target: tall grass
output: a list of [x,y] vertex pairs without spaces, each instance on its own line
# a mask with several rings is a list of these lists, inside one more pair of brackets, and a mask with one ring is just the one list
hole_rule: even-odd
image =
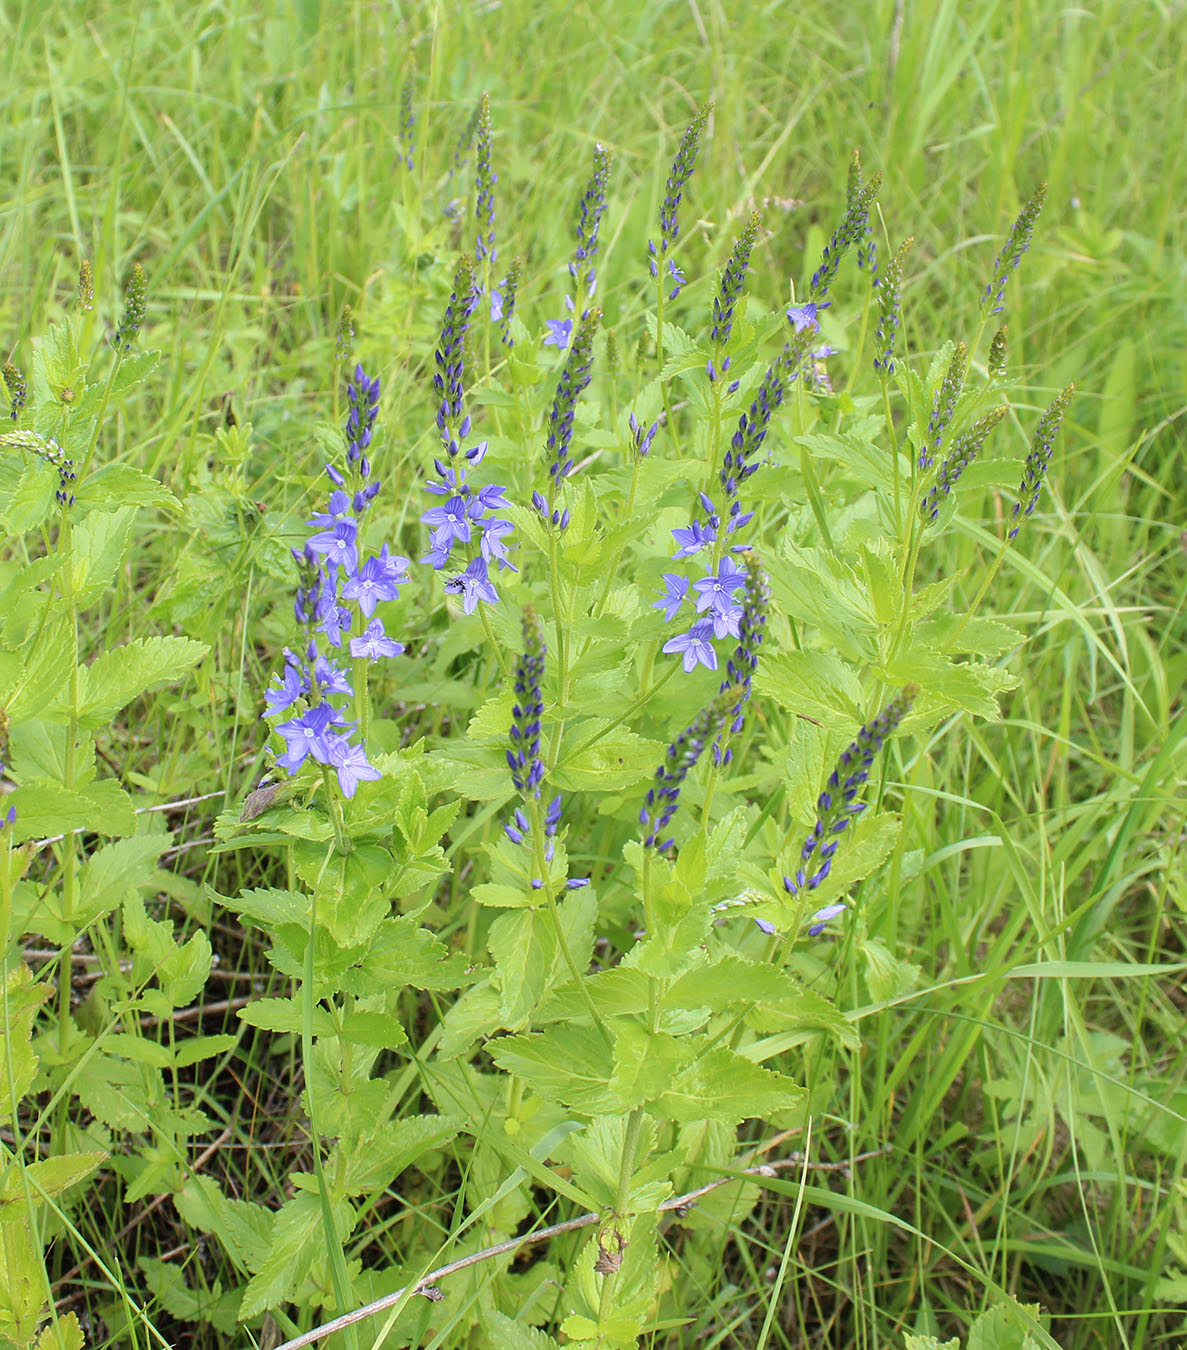
[[[884,1346],[905,1332],[952,1334],[1000,1288],[1043,1305],[1064,1347],[1165,1346],[1184,1336],[1181,1228],[1187,1118],[1187,1040],[1182,1036],[1187,776],[1183,418],[1187,405],[1187,268],[1180,144],[1187,115],[1184,6],[1126,5],[823,3],[410,6],[223,3],[51,6],[28,1],[1,13],[0,329],[14,345],[60,316],[84,256],[101,282],[96,321],[118,312],[118,285],[134,259],[149,271],[151,335],[166,372],[136,401],[105,458],[132,455],[187,503],[182,523],[147,528],[86,642],[176,626],[215,648],[189,696],[156,695],[123,759],[129,780],[164,803],[243,788],[261,772],[260,696],[281,645],[295,479],[316,467],[340,307],[353,306],[367,367],[380,373],[405,483],[433,443],[427,364],[455,259],[442,214],[452,148],[482,88],[497,108],[501,249],[524,256],[525,302],[559,314],[574,206],[595,139],[618,159],[599,280],[607,326],[626,325],[644,304],[645,259],[616,243],[646,234],[675,139],[699,103],[716,100],[680,247],[701,275],[724,262],[732,221],[767,200],[755,287],[773,296],[803,285],[835,212],[839,176],[854,146],[891,187],[882,251],[914,233],[906,322],[933,334],[957,305],[972,308],[1002,234],[1037,181],[1049,181],[1048,210],[1010,313],[1011,367],[1044,374],[1016,403],[1015,440],[1068,379],[1081,388],[1051,481],[1054,524],[1009,556],[995,583],[994,610],[1034,636],[1002,722],[944,726],[915,761],[908,856],[926,880],[869,905],[865,936],[840,944],[833,966],[800,971],[836,997],[860,1028],[861,1051],[822,1050],[808,1087],[844,1076],[845,1094],[816,1102],[842,1160],[874,1152],[846,1173],[841,1203],[809,1188],[801,1205],[774,1184],[744,1226],[715,1213],[725,1284],[699,1263],[681,1277],[714,1292],[694,1324],[655,1344]],[[198,1344],[237,1343],[218,1306],[216,1258],[177,1251],[183,1230],[169,1206],[125,1205],[114,1181],[62,1224],[54,1293],[137,1345],[184,1337],[164,1267],[154,1267],[149,1327],[120,1315],[120,1288],[145,1301],[144,1261],[190,1264],[212,1299]],[[249,1083],[220,1062],[202,1106],[221,1123],[221,1170],[246,1197],[277,1193],[288,1111],[249,1028],[239,1052],[260,1071]],[[173,897],[189,924],[209,924],[197,882],[226,891],[255,882],[251,856],[207,857],[207,808],[193,806]],[[263,959],[222,914],[215,921],[230,1029]],[[971,524],[932,551],[934,571],[970,597],[993,540]],[[417,149],[409,171],[398,140],[400,88],[416,77]],[[473,697],[454,686],[401,692],[410,703]],[[236,424],[251,423],[254,450],[236,459]],[[766,728],[774,746],[793,734],[776,720]]]

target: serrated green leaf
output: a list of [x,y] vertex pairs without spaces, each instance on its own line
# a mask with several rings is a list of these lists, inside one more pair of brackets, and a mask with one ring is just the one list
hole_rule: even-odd
[[763,658],[753,679],[756,690],[772,697],[790,712],[814,720],[829,730],[852,736],[861,725],[866,698],[857,675],[851,666],[835,655],[817,651],[786,651]]
[[225,897],[208,890],[207,894],[213,897],[222,906],[236,913],[257,927],[270,930],[285,924],[291,924],[309,932],[311,902],[309,896],[302,892],[271,888],[248,888],[231,897]]
[[444,1115],[422,1115],[389,1122],[362,1136],[349,1146],[342,1187],[347,1196],[373,1195],[383,1192],[395,1177],[427,1153],[435,1152],[458,1135],[463,1123],[459,1117]]
[[34,1079],[38,1060],[32,1049],[32,1027],[37,1008],[50,997],[52,990],[49,985],[36,985],[28,967],[21,963],[9,968],[0,1007],[0,1122],[13,1118],[21,1099],[29,1089]]
[[80,891],[75,917],[79,928],[85,927],[109,913],[123,903],[130,893],[151,882],[155,873],[157,860],[169,845],[171,836],[165,834],[127,838],[101,847],[86,860],[81,871]]
[[177,512],[181,510],[181,502],[156,479],[129,464],[120,462],[103,465],[75,487],[76,499],[79,506],[103,509],[121,509],[129,504],[154,506]]
[[145,639],[137,639],[102,654],[81,674],[80,705],[80,724],[88,728],[97,728],[108,724],[118,712],[134,699],[159,684],[177,680],[210,651],[206,644],[182,637],[153,637]]
[[92,512],[85,516],[74,529],[71,556],[75,604],[81,607],[90,604],[109,588],[128,549],[136,508],[129,506],[121,506],[109,512]]
[[[267,1257],[244,1291],[240,1313],[241,1319],[251,1318],[290,1298],[307,1273],[315,1257],[324,1262],[327,1258],[321,1203],[317,1195],[301,1192],[285,1203],[273,1217],[270,1249]],[[351,1232],[353,1216],[350,1206],[343,1200],[332,1206],[333,1221],[340,1237]]]
[[717,1120],[732,1124],[751,1117],[763,1118],[798,1107],[806,1097],[805,1090],[790,1079],[754,1064],[724,1047],[719,1047],[700,1056],[681,1073],[655,1105],[656,1111],[678,1121]]
[[610,1087],[610,1049],[599,1030],[577,1026],[550,1028],[545,1032],[499,1038],[489,1043],[488,1049],[496,1063],[507,1072],[522,1078],[538,1096],[589,1114],[617,1112],[623,1109]]
[[[303,1016],[301,1004],[293,999],[273,997],[268,997],[255,1000],[239,1010],[238,1017],[249,1025],[275,1033],[301,1034],[303,1026]],[[319,1006],[313,1008],[313,1032],[315,1036],[332,1036],[335,1031],[333,1019],[327,1011]]]
[[612,1076],[612,1089],[620,1110],[633,1110],[662,1096],[690,1063],[695,1050],[689,1041],[666,1033],[652,1032],[638,1021],[622,1020],[614,1025],[614,1068]]
[[179,1069],[225,1053],[235,1047],[241,1038],[231,1033],[222,1033],[193,1037],[176,1043],[172,1052],[172,1066]]
[[0,493],[0,525],[5,533],[15,537],[44,524],[56,507],[55,495],[59,487],[59,477],[56,469],[40,459],[36,459],[23,468],[16,482],[8,493]]
[[356,1009],[344,1016],[341,1033],[342,1040],[353,1044],[382,1049],[398,1049],[408,1044],[408,1036],[403,1026],[393,1014],[371,1010]]

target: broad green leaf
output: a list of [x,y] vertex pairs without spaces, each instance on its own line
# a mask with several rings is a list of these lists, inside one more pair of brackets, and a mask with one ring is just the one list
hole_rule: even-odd
[[916,682],[922,687],[927,704],[933,708],[937,703],[943,711],[960,710],[991,720],[997,720],[1001,714],[996,695],[1017,686],[1020,677],[1013,672],[975,662],[954,662],[940,654],[914,645],[885,667],[886,677],[893,683]]
[[[301,1002],[289,998],[267,997],[255,1000],[238,1011],[239,1018],[248,1024],[270,1032],[300,1034],[303,1026]],[[315,1006],[313,1010],[313,1031],[315,1036],[329,1036],[334,1034],[335,1029],[332,1017],[323,1007]]]
[[460,1117],[444,1115],[421,1115],[383,1124],[347,1146],[340,1144],[339,1148],[347,1152],[342,1188],[347,1196],[372,1195],[383,1192],[398,1175],[426,1153],[435,1152],[457,1136],[463,1125]]
[[6,534],[16,537],[43,524],[56,508],[55,495],[59,488],[59,476],[57,470],[43,460],[31,458],[31,462],[25,466],[15,484],[7,494],[0,492],[0,525]]
[[52,994],[51,986],[34,984],[31,970],[21,962],[9,968],[4,990],[0,992],[0,1122],[14,1118],[19,1102],[32,1085],[38,1061],[33,1051],[31,1039],[33,1021],[37,1010]]
[[495,961],[500,991],[499,1017],[506,1028],[523,1027],[543,993],[552,971],[557,949],[555,930],[549,913],[531,909],[521,909],[498,916],[491,925],[487,945]]
[[[299,1191],[273,1217],[270,1249],[267,1257],[245,1289],[240,1314],[243,1320],[249,1319],[290,1298],[304,1278],[315,1258],[323,1262],[328,1260],[321,1204],[317,1195]],[[344,1200],[332,1206],[332,1217],[340,1239],[348,1235],[353,1227],[353,1211]]]
[[754,680],[756,691],[774,698],[786,709],[796,715],[810,718],[832,731],[852,737],[861,725],[866,699],[859,680],[852,667],[835,655],[817,651],[788,651],[764,657],[760,662]]
[[8,718],[13,722],[44,715],[51,720],[66,720],[68,709],[56,716],[50,711],[54,699],[65,698],[67,685],[74,669],[73,648],[69,625],[65,619],[59,618],[50,622],[25,651],[19,673],[11,672],[4,687],[0,687],[0,705],[5,707]]
[[151,882],[155,873],[157,860],[169,845],[171,837],[165,833],[123,839],[100,848],[87,859],[81,871],[80,892],[74,918],[80,929],[118,908],[131,893]]
[[108,590],[127,551],[136,512],[134,507],[124,506],[109,512],[92,512],[83,518],[73,532],[72,565],[75,603],[80,607],[91,604]]
[[268,1253],[276,1212],[265,1206],[225,1196],[216,1181],[210,1176],[196,1175],[188,1178],[181,1190],[174,1195],[173,1203],[183,1219],[197,1232],[214,1236],[241,1274],[257,1269]]
[[783,1075],[764,1069],[724,1047],[719,1047],[700,1056],[679,1075],[655,1105],[657,1112],[679,1121],[714,1119],[734,1124],[751,1117],[763,1118],[798,1107],[806,1097],[804,1089]]
[[129,464],[118,462],[102,466],[75,487],[78,505],[100,508],[121,509],[128,504],[149,505],[180,512],[181,502],[154,478]]
[[395,1015],[375,1010],[355,1009],[347,1014],[343,1020],[341,1035],[343,1040],[353,1044],[382,1049],[398,1049],[408,1044],[408,1034]]
[[221,1033],[202,1036],[198,1036],[178,1041],[172,1050],[171,1057],[172,1066],[179,1069],[225,1053],[236,1046],[242,1038],[230,1033]]
[[308,932],[310,917],[310,898],[306,893],[275,888],[248,888],[231,897],[220,896],[208,889],[208,893],[221,906],[239,914],[257,927],[269,930],[283,924],[293,924]]
[[0,1224],[18,1221],[27,1213],[26,1193],[36,1202],[56,1198],[89,1175],[108,1157],[105,1152],[67,1153],[7,1168],[0,1172]]
[[31,779],[5,798],[5,806],[17,809],[17,819],[12,829],[13,838],[18,842],[84,829],[103,834],[119,833],[135,826],[135,818],[125,794],[113,780],[104,780],[78,792],[72,792],[58,783],[43,779]]
[[611,1085],[621,1110],[632,1110],[662,1096],[682,1070],[687,1068],[695,1050],[689,1041],[661,1032],[652,1033],[641,1023],[629,1020],[622,1020],[614,1024],[614,1068]]
[[545,1331],[493,1309],[483,1313],[485,1337],[491,1350],[560,1350],[559,1343]]
[[[603,793],[625,789],[653,776],[657,764],[662,760],[666,747],[660,742],[644,738],[620,726],[601,734],[602,727],[610,728],[613,724],[599,719],[591,719],[574,728],[571,734],[577,750],[562,760],[549,776],[549,782],[566,791],[587,791]],[[600,737],[592,744],[584,745],[595,736]]]
[[120,710],[137,697],[160,684],[177,680],[210,651],[206,644],[179,637],[153,637],[145,639],[137,639],[102,654],[81,674],[80,722],[84,727],[95,728],[107,725]]
[[78,1316],[73,1312],[67,1312],[49,1323],[42,1328],[32,1346],[32,1350],[84,1350],[85,1338]]
[[610,1087],[611,1061],[609,1048],[600,1030],[578,1026],[552,1028],[542,1033],[504,1037],[488,1043],[488,1050],[497,1064],[507,1072],[522,1078],[538,1096],[589,1114],[619,1111],[623,1108]]

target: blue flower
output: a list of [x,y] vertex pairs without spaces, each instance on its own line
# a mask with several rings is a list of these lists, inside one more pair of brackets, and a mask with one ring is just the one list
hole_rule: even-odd
[[791,322],[796,333],[811,332],[817,331],[819,327],[818,312],[832,302],[823,302],[812,302],[797,306],[790,307],[786,312],[787,318]]
[[713,544],[716,539],[716,532],[711,525],[703,527],[700,522],[694,520],[689,527],[674,528],[671,532],[675,540],[681,547],[672,557],[681,558],[692,556],[704,548]]
[[286,755],[276,757],[278,763],[292,774],[310,754],[317,762],[325,762],[328,752],[326,733],[329,727],[343,722],[342,714],[324,702],[299,717],[277,725],[276,730],[286,740]]
[[302,677],[300,670],[292,664],[286,663],[284,674],[279,685],[274,685],[265,692],[266,716],[272,716],[284,711],[305,694],[308,690],[307,683]]
[[368,626],[362,636],[351,639],[349,646],[352,657],[364,657],[370,660],[396,656],[404,652],[404,645],[387,637],[381,619],[375,618]]
[[846,910],[847,904],[838,902],[824,907],[811,916],[808,932],[809,936],[816,936],[826,927],[828,922],[837,917]]
[[364,616],[371,617],[380,601],[389,601],[398,598],[399,588],[396,577],[401,571],[399,564],[407,564],[407,559],[371,556],[342,587],[342,595],[346,598],[356,600]]
[[464,612],[468,614],[472,613],[480,600],[489,603],[498,603],[498,593],[488,577],[487,561],[479,555],[470,562],[464,573],[445,582],[446,592],[462,595]]
[[352,698],[353,692],[345,671],[325,656],[317,656],[314,665],[314,676],[319,692],[322,697],[332,694],[339,694]]
[[688,632],[676,636],[665,643],[662,649],[664,653],[682,652],[683,666],[685,672],[689,672],[699,663],[711,670],[717,670],[717,655],[710,639],[714,624],[707,620],[697,620]]
[[[783,886],[789,895],[817,888],[829,875],[839,839],[865,807],[861,796],[874,760],[886,741],[912,706],[918,693],[917,685],[907,685],[878,715],[860,729],[857,737],[842,754],[817,801],[817,820],[800,849],[800,865],[793,876],[783,876]],[[815,918],[827,923],[823,910]]]
[[450,548],[455,541],[469,542],[471,536],[471,519],[474,511],[460,495],[447,500],[444,506],[432,508],[421,516],[422,522],[434,528],[434,545],[447,544]]
[[665,593],[661,599],[652,603],[651,607],[665,610],[665,622],[670,622],[681,607],[687,595],[689,584],[687,579],[677,574],[671,573],[665,573],[662,578],[665,584]]
[[324,530],[312,536],[308,541],[308,546],[314,553],[325,557],[329,565],[342,567],[346,572],[352,572],[358,565],[358,554],[355,541],[357,536],[357,522],[350,518],[336,520],[332,528]]
[[549,331],[548,335],[543,339],[543,345],[553,345],[561,349],[566,349],[570,343],[574,322],[572,318],[550,319],[545,321]]
[[699,613],[711,608],[717,613],[725,615],[738,608],[731,599],[733,593],[745,584],[747,573],[728,556],[720,561],[718,572],[694,583],[693,588],[696,593],[696,608]]
[[348,736],[339,736],[331,739],[328,744],[326,760],[336,771],[341,790],[348,799],[353,797],[360,782],[378,780],[382,775],[367,759],[363,745],[351,744]]
[[644,847],[655,847],[662,852],[669,848],[674,841],[670,838],[660,842],[659,837],[676,813],[683,782],[700,757],[707,743],[718,736],[729,714],[729,701],[733,694],[732,690],[729,695],[718,695],[668,747],[664,761],[655,771],[653,787],[647,793],[638,820],[645,830]]
[[500,569],[506,568],[518,572],[517,568],[510,562],[503,537],[514,532],[514,525],[509,521],[501,519],[494,519],[484,524],[480,545],[482,556],[489,562],[496,561]]

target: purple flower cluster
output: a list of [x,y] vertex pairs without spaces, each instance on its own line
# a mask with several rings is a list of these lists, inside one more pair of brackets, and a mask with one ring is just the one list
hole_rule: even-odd
[[603,312],[594,307],[583,315],[556,389],[548,420],[545,450],[548,461],[549,486],[547,497],[538,491],[533,493],[532,502],[541,515],[562,530],[567,527],[570,513],[557,507],[556,500],[561,487],[575,465],[569,453],[574,429],[575,410],[580,397],[590,383],[593,357],[593,340]]
[[481,464],[489,444],[483,439],[466,448],[472,427],[470,416],[464,413],[464,337],[478,296],[474,288],[472,260],[464,256],[458,265],[437,351],[434,387],[441,400],[436,418],[445,456],[433,459],[436,477],[425,483],[425,492],[444,498],[443,504],[430,508],[420,519],[431,528],[429,548],[420,560],[441,571],[448,565],[455,545],[461,544],[468,558],[464,571],[445,582],[447,592],[462,595],[464,612],[472,613],[479,602],[498,603],[498,593],[489,578],[489,564],[516,570],[508,557],[506,540],[515,527],[496,513],[509,505],[503,487],[493,484],[477,489],[467,482],[467,469]]
[[[878,252],[877,243],[872,226],[868,221],[858,245],[856,257],[859,269],[869,271],[872,287],[877,288],[880,284],[878,269]],[[855,149],[851,158],[847,187],[846,202],[846,210],[852,209],[863,182],[863,177],[859,150]]]
[[28,396],[28,387],[26,379],[18,367],[11,362],[7,362],[3,365],[2,372],[3,379],[11,400],[10,416],[13,422],[18,424],[23,410],[26,405]]
[[1005,416],[1008,410],[1003,404],[979,419],[954,440],[951,450],[940,465],[936,475],[936,481],[920,504],[920,513],[926,521],[934,522],[938,516],[941,497],[948,495],[964,470],[979,454],[990,432]]
[[539,620],[530,606],[524,613],[522,624],[524,650],[517,662],[514,687],[516,701],[513,708],[507,759],[515,787],[525,797],[538,798],[545,765],[539,756],[541,720],[543,705],[541,685],[547,651]]
[[1013,524],[1008,533],[1010,541],[1016,537],[1023,517],[1029,516],[1036,505],[1049,464],[1054,439],[1075,389],[1074,384],[1069,384],[1054,400],[1041,418],[1034,435],[1018,491],[1019,500],[1015,504],[1012,515]]
[[841,259],[850,247],[864,238],[868,226],[870,209],[880,188],[881,176],[878,172],[866,183],[855,190],[840,224],[823,251],[820,265],[810,281],[810,294],[814,300],[822,300],[827,293],[838,271]]
[[[817,820],[800,849],[800,864],[793,877],[783,877],[783,885],[789,895],[794,896],[805,890],[816,889],[828,877],[840,837],[867,805],[859,799],[875,758],[915,701],[919,687],[909,683],[878,715],[860,729],[857,737],[842,754],[817,801]],[[844,903],[826,906],[811,917],[809,935],[817,935],[828,922],[846,908]],[[764,931],[773,931],[773,926],[760,920]]]
[[72,486],[76,480],[75,466],[56,439],[30,430],[17,430],[0,435],[0,444],[32,453],[58,471],[58,487],[55,493],[56,502],[65,507],[74,506],[75,500]]
[[927,439],[918,456],[918,468],[922,470],[930,468],[941,448],[945,432],[952,419],[964,385],[968,367],[968,350],[964,343],[958,343],[940,384],[933,395],[933,402],[927,430]]
[[510,326],[514,315],[522,266],[522,259],[517,255],[513,260],[500,289],[492,290],[491,303],[491,315],[492,321],[501,323],[501,338],[503,345],[509,349],[515,345]]
[[645,832],[644,845],[665,853],[675,841],[670,837],[660,842],[660,835],[670,823],[678,808],[681,789],[687,775],[697,763],[706,745],[718,738],[739,695],[735,689],[717,695],[667,749],[665,759],[655,771],[653,787],[647,793],[638,818]]
[[476,259],[488,259],[492,268],[496,260],[494,187],[499,179],[491,166],[492,130],[488,92],[484,92],[480,101],[477,127],[476,178],[477,199],[476,210],[477,224]]
[[[574,258],[568,265],[568,270],[575,283],[582,308],[580,319],[586,319],[590,312],[586,305],[594,296],[597,287],[596,266],[600,222],[606,208],[606,192],[613,155],[598,143],[594,151],[593,171],[579,203],[579,213],[576,228],[577,247]],[[574,317],[546,320],[547,333],[542,344],[566,350],[573,337]],[[575,315],[577,304],[572,295],[565,295],[564,304],[570,316]]]
[[[721,694],[732,688],[738,697],[732,711],[731,731],[735,736],[743,730],[745,723],[745,704],[751,699],[753,674],[757,668],[770,602],[770,591],[766,575],[756,556],[749,552],[744,558],[746,577],[739,624],[738,644],[727,665],[727,674],[720,687]],[[729,765],[734,752],[728,747],[722,752],[719,737],[714,746],[714,762]]]
[[144,269],[140,263],[134,263],[125,287],[125,308],[119,324],[112,338],[113,344],[117,351],[125,353],[130,351],[143,323],[146,311],[147,281]]
[[405,165],[410,171],[414,169],[415,130],[416,116],[414,108],[415,74],[414,70],[409,70],[402,84],[400,99],[400,116],[401,140]]
[[653,242],[648,244],[652,256],[651,273],[654,278],[658,275],[656,255],[663,257],[679,236],[678,209],[682,199],[683,191],[694,169],[701,137],[713,106],[710,102],[698,112],[686,128],[667,180],[665,196],[660,213],[661,238],[658,250]]
[[906,257],[914,242],[913,236],[909,236],[900,246],[894,255],[884,278],[878,284],[879,321],[875,342],[874,368],[890,376],[894,371],[894,350],[901,309],[901,295]]
[[633,411],[629,415],[628,421],[631,432],[633,449],[639,459],[645,458],[649,455],[651,447],[659,427],[659,421],[653,422],[650,428],[645,428],[640,424]]
[[1035,225],[1042,208],[1047,190],[1047,183],[1043,181],[1022,208],[1012,227],[1009,237],[995,261],[991,273],[991,278],[981,299],[981,307],[989,307],[989,313],[999,313],[1004,306],[1004,296],[1009,277],[1016,268],[1030,245]]
[[347,474],[327,462],[326,472],[333,486],[327,508],[307,522],[314,531],[301,550],[291,550],[301,572],[294,608],[296,618],[308,632],[303,657],[286,649],[284,672],[266,692],[265,718],[296,710],[296,715],[274,727],[286,742],[286,751],[275,761],[293,775],[307,758],[335,770],[343,795],[353,796],[359,782],[379,778],[379,772],[368,762],[364,745],[353,742],[353,724],[347,722],[343,705],[335,701],[355,697],[349,674],[329,655],[321,653],[313,632],[323,634],[332,649],[341,649],[344,635],[353,628],[356,609],[366,627],[348,642],[352,661],[383,659],[403,653],[403,645],[387,636],[382,619],[375,614],[379,604],[398,599],[400,586],[408,582],[408,558],[391,554],[385,543],[378,554],[360,558],[359,523],[379,489],[379,480],[367,482],[372,471],[368,454],[378,405],[379,380],[369,380],[360,365],[348,387]]
[[473,259],[463,254],[456,269],[453,287],[446,309],[440,341],[435,353],[436,370],[433,379],[434,390],[440,400],[436,421],[443,445],[452,457],[458,453],[458,437],[456,429],[462,418],[464,391],[464,343],[470,320],[479,299],[474,280]]
[[749,264],[761,217],[760,213],[756,211],[752,215],[735,245],[722,276],[718,293],[714,295],[711,337],[714,347],[723,347],[728,341],[732,331],[737,303]]
[[593,170],[579,204],[579,214],[576,230],[577,247],[574,259],[569,265],[569,273],[585,299],[591,299],[596,291],[596,266],[600,221],[606,209],[606,193],[612,161],[612,154],[599,143],[594,146]]

